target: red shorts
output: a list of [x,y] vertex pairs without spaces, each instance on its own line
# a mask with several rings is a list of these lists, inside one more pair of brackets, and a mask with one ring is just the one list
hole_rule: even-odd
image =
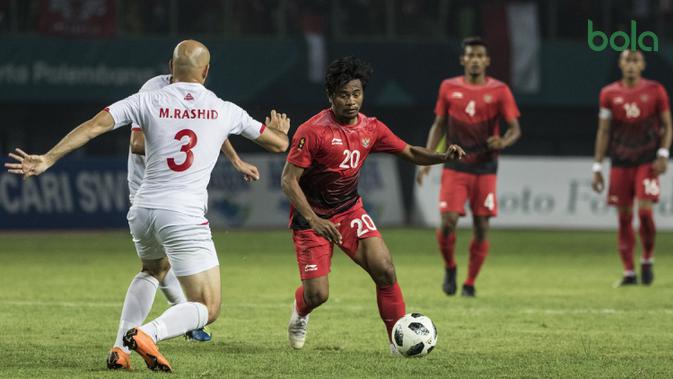
[[651,163],[647,163],[636,167],[615,167],[611,168],[610,173],[608,197],[608,202],[610,205],[623,206],[632,206],[634,197],[640,200],[648,200],[657,203],[660,195],[659,178],[653,172]]
[[461,216],[465,216],[465,203],[469,199],[470,208],[475,216],[484,216],[495,217],[497,213],[496,182],[497,176],[494,174],[473,174],[444,168],[442,173],[441,184],[439,199],[439,205],[440,213],[453,212],[457,213]]
[[[292,233],[301,280],[316,278],[327,275],[331,270],[331,259],[333,252],[333,244],[324,237],[319,235],[311,229],[305,230],[293,230]],[[339,230],[342,236],[342,242],[339,246],[349,257],[353,258],[358,248],[360,239],[382,237],[372,219],[366,212],[360,199],[353,207],[346,211],[338,214],[329,219],[333,223],[340,223]]]

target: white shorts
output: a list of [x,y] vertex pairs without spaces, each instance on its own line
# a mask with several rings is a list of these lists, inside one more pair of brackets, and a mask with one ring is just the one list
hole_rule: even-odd
[[132,206],[127,215],[129,226],[138,255],[142,260],[154,260],[167,257],[176,276],[187,276],[199,273],[219,265],[218,259],[208,222],[204,217],[196,217],[177,212],[157,209],[150,209]]

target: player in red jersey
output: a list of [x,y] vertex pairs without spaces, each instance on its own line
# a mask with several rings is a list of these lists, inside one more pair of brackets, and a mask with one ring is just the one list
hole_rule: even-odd
[[[443,289],[447,295],[454,295],[456,291],[455,229],[459,217],[465,215],[465,204],[468,200],[473,216],[473,239],[469,248],[470,253],[467,277],[463,285],[461,295],[468,297],[476,296],[475,281],[489,250],[487,235],[490,218],[497,216],[496,176],[499,151],[512,145],[520,138],[519,111],[508,85],[485,75],[490,62],[486,44],[478,37],[468,37],[463,42],[463,53],[459,59],[465,70],[463,75],[445,80],[441,83],[435,109],[435,119],[428,136],[427,148],[434,151],[445,135],[447,142],[458,144],[466,150],[466,157],[459,162],[447,162],[443,169],[439,202],[441,224],[437,232],[439,248],[444,260],[445,274]],[[418,172],[417,181],[420,186],[429,171],[429,167],[424,167]],[[499,125],[501,117],[509,125],[506,132],[501,138]]]
[[306,335],[309,313],[328,299],[328,277],[334,245],[338,246],[370,275],[376,285],[377,301],[380,315],[386,326],[389,336],[394,323],[405,314],[405,306],[390,254],[374,222],[364,209],[357,187],[361,168],[369,153],[382,152],[395,154],[416,164],[423,165],[440,163],[461,158],[464,153],[460,147],[452,145],[442,154],[421,147],[408,145],[393,133],[380,120],[360,114],[366,85],[372,70],[368,64],[356,58],[346,57],[332,62],[326,71],[326,91],[331,107],[320,112],[299,127],[293,138],[282,176],[282,189],[292,203],[290,222],[302,284],[296,290],[288,332],[291,346],[298,349],[303,347]]
[[637,200],[640,223],[639,233],[642,245],[641,280],[644,285],[650,285],[654,278],[652,267],[656,231],[653,216],[652,205],[658,201],[660,189],[658,176],[666,171],[671,141],[673,135],[668,94],[660,83],[642,78],[641,74],[645,67],[644,55],[639,51],[625,51],[620,55],[619,66],[622,72],[622,79],[604,87],[600,93],[600,106],[598,128],[595,147],[595,162],[593,166],[593,189],[600,194],[605,186],[602,174],[602,161],[608,150],[611,160],[611,165],[608,195],[608,203],[617,207],[619,224],[618,235],[618,248],[624,268],[623,278],[617,285],[632,285],[638,283],[634,268],[634,254],[635,236],[632,225],[634,196]]

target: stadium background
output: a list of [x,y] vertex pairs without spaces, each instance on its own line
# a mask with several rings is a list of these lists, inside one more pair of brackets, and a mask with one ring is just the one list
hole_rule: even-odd
[[[615,51],[593,52],[587,46],[587,18],[602,32],[629,31],[629,20],[637,20],[638,33],[649,29],[659,36],[660,53],[648,53],[646,76],[660,81],[670,90],[673,86],[673,51],[671,47],[673,4],[672,0],[528,1],[394,0],[305,1],[297,0],[150,0],[142,1],[120,0],[0,0],[0,113],[0,151],[4,157],[14,147],[42,154],[69,130],[108,104],[135,92],[150,77],[165,72],[172,47],[183,38],[197,38],[212,49],[212,68],[207,86],[223,98],[235,102],[260,120],[271,107],[290,114],[294,128],[327,105],[322,86],[322,70],[332,59],[346,55],[357,55],[373,63],[375,74],[367,90],[363,113],[379,117],[409,143],[424,145],[440,80],[463,73],[458,61],[461,37],[481,34],[488,43],[492,62],[489,74],[510,84],[521,109],[522,140],[505,151],[499,185],[501,213],[494,226],[517,227],[584,227],[613,228],[614,218],[600,197],[589,190],[590,168],[596,125],[597,99],[600,88],[619,77]],[[125,167],[129,132],[119,130],[99,138],[54,167],[46,176],[24,182],[3,172],[0,176],[0,227],[4,229],[29,228],[76,228],[125,227],[126,197]],[[215,227],[283,227],[288,207],[277,185],[283,158],[260,154],[256,145],[235,136],[231,139],[238,151],[261,166],[263,182],[250,185],[242,183],[226,162],[217,166],[211,184],[210,218]],[[436,223],[433,186],[420,189],[413,182],[415,167],[399,160],[382,157],[368,162],[362,185],[369,208],[381,225],[422,225]],[[658,209],[661,227],[673,228],[673,203],[670,176],[662,180],[662,203]]]

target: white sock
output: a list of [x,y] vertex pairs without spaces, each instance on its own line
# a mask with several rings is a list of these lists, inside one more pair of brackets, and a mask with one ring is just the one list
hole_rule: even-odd
[[169,303],[172,305],[183,303],[187,301],[181,286],[177,278],[172,269],[170,269],[165,275],[163,280],[160,284],[159,288],[161,289]]
[[134,278],[129,286],[124,302],[120,320],[118,332],[114,346],[121,348],[128,353],[130,352],[127,348],[123,346],[122,339],[124,335],[128,330],[141,324],[145,319],[151,310],[159,283],[157,279],[150,275],[144,272],[140,272]]
[[196,302],[185,302],[173,306],[167,309],[164,313],[154,320],[142,326],[141,329],[157,342],[167,339],[182,335],[191,330],[203,328],[206,324],[208,320],[208,309],[204,304]]

